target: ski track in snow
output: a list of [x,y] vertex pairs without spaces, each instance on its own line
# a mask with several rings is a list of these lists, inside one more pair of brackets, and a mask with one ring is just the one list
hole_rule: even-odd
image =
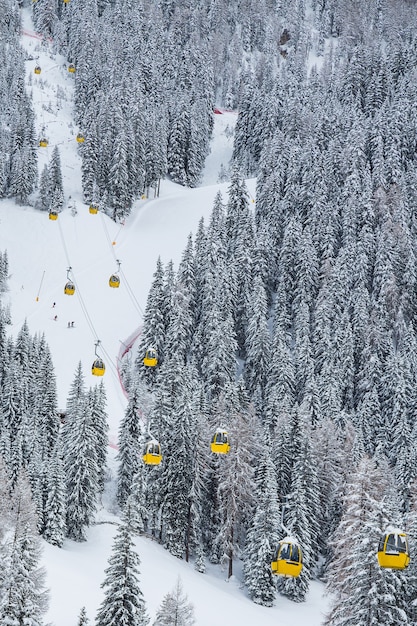
[[[59,408],[63,407],[79,361],[84,369],[87,387],[98,382],[91,372],[96,339],[100,339],[106,365],[105,383],[109,420],[109,472],[114,478],[118,428],[127,404],[126,393],[121,383],[120,366],[122,358],[134,348],[141,329],[142,317],[158,256],[165,264],[172,260],[177,269],[190,232],[196,233],[201,216],[208,224],[215,195],[219,190],[226,199],[228,183],[218,183],[221,164],[226,170],[232,153],[232,136],[237,114],[221,108],[214,118],[214,135],[199,189],[187,189],[168,181],[162,181],[160,197],[137,201],[124,226],[118,225],[102,214],[90,215],[82,197],[80,148],[74,139],[78,130],[72,119],[72,96],[74,77],[68,73],[66,59],[51,52],[50,47],[33,29],[29,7],[22,11],[22,43],[28,55],[26,76],[28,88],[32,93],[38,133],[46,132],[50,142],[48,149],[39,149],[39,174],[50,158],[55,144],[60,147],[65,203],[57,223],[49,221],[46,213],[6,200],[0,201],[0,249],[8,251],[10,272],[8,300],[11,304],[12,332],[15,337],[26,318],[31,334],[44,333],[52,354],[56,372]],[[240,584],[240,562],[235,562],[237,575],[226,581],[221,567],[208,564],[206,575],[198,574],[191,565],[173,557],[157,543],[142,537],[135,540],[142,560],[140,584],[152,619],[165,594],[172,590],[179,575],[195,611],[198,626],[242,626],[261,623],[265,626],[320,626],[326,606],[320,582],[313,582],[306,603],[296,604],[278,595],[274,608],[261,607],[251,602]],[[82,543],[66,542],[61,550],[44,542],[44,560],[51,605],[45,619],[57,626],[73,626],[83,605],[92,622],[103,596],[101,587],[118,518],[112,511],[114,494],[103,495],[107,505],[97,513],[97,525],[88,529],[88,542]],[[120,260],[129,288],[121,281],[120,289],[109,289],[108,278],[116,270],[116,260]],[[74,296],[64,296],[63,289],[69,264],[75,277],[77,290]],[[252,201],[255,196],[255,179],[246,182]],[[35,77],[33,72],[36,63],[42,67],[41,75]],[[73,320],[76,327],[68,328],[68,322]]]

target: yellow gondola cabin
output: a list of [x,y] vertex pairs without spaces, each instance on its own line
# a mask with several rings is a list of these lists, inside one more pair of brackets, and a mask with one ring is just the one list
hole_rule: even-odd
[[159,442],[155,440],[150,440],[146,445],[143,457],[143,460],[146,465],[159,465],[162,459],[161,448]]
[[158,361],[157,352],[155,348],[148,348],[147,352],[146,350],[145,356],[143,360],[144,365],[148,367],[154,367],[157,365]]
[[290,537],[286,537],[280,541],[277,548],[275,557],[271,564],[271,567],[273,574],[290,577],[297,577],[300,575],[302,568],[302,554],[300,546],[295,540]]
[[44,137],[42,137],[39,141],[39,147],[46,148],[48,147],[48,140]]
[[387,531],[381,538],[379,543],[377,556],[380,567],[385,568],[402,570],[409,566],[410,558],[407,535],[403,532],[399,531]]
[[89,207],[89,213],[92,214],[97,214],[98,212],[98,206],[95,204],[91,204]]
[[93,363],[92,366],[92,374],[96,376],[103,376],[105,373],[105,365],[102,359],[100,358],[96,358]]
[[64,294],[67,295],[73,295],[75,292],[75,286],[73,282],[71,281],[67,281],[64,288]]
[[36,65],[34,69],[34,73],[37,75],[40,75],[41,73],[41,67],[38,65]]
[[68,66],[68,72],[71,73],[75,73],[76,69],[74,64],[70,63]]
[[120,278],[116,275],[114,274],[110,276],[109,281],[109,286],[113,288],[118,288],[120,285]]
[[79,143],[84,143],[85,139],[84,135],[82,133],[78,133],[76,136],[76,141]]
[[58,212],[54,210],[50,210],[49,213],[49,219],[52,220],[57,220],[58,218]]
[[217,429],[213,437],[211,444],[211,451],[216,454],[227,454],[230,450],[230,446],[229,439],[227,431],[221,429]]

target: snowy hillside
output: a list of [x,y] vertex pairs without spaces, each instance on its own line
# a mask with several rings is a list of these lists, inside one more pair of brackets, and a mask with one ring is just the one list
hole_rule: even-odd
[[[236,120],[234,112],[216,115],[212,147],[203,176],[203,186],[191,190],[163,180],[159,197],[137,201],[130,216],[121,227],[102,214],[91,215],[82,200],[79,148],[75,138],[77,131],[72,121],[73,77],[68,72],[64,58],[51,54],[50,47],[39,42],[29,18],[29,11],[25,9],[22,43],[28,54],[27,69],[27,86],[32,90],[39,135],[45,134],[49,142],[48,148],[39,148],[39,170],[49,160],[53,147],[59,145],[64,182],[65,206],[57,221],[48,220],[48,214],[6,199],[0,202],[0,249],[8,251],[11,276],[6,301],[10,301],[13,335],[17,333],[26,318],[31,333],[44,333],[51,350],[57,377],[59,407],[64,408],[70,384],[80,359],[89,386],[98,382],[91,374],[96,342],[100,341],[97,351],[106,363],[105,387],[107,394],[111,444],[116,447],[118,426],[126,405],[117,370],[117,357],[138,333],[158,255],[165,263],[172,259],[177,266],[189,234],[196,231],[199,220],[210,215],[216,192],[227,194],[228,183],[217,183],[222,163],[226,168],[233,148],[231,133]],[[313,582],[306,603],[296,604],[277,596],[276,605],[271,609],[258,606],[250,601],[240,583],[238,574],[227,583],[225,573],[218,567],[210,566],[206,575],[198,574],[191,565],[176,559],[151,540],[139,537],[136,542],[141,560],[141,587],[152,619],[164,595],[174,587],[177,577],[181,576],[184,588],[195,608],[198,626],[231,626],[257,624],[291,626],[320,626],[326,604],[322,597],[322,584]],[[51,601],[47,619],[57,626],[73,626],[83,605],[92,621],[103,596],[100,589],[117,521],[111,510],[112,483],[109,483],[104,506],[98,516],[99,524],[90,528],[87,543],[65,542],[63,550],[44,544],[44,558]],[[118,269],[120,262],[121,284],[120,289],[109,289],[108,277]],[[77,287],[74,297],[63,294],[68,270]],[[115,476],[114,450],[109,450],[110,475]],[[252,198],[255,193],[255,180],[247,182]],[[36,63],[43,69],[40,75],[33,74]]]

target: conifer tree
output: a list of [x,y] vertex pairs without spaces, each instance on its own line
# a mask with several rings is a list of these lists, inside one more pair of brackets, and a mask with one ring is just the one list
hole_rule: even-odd
[[77,624],[77,626],[87,626],[89,623],[89,619],[87,616],[86,610],[83,606],[80,612]]
[[142,384],[139,381],[130,388],[129,400],[124,417],[120,423],[119,434],[118,473],[117,500],[122,507],[131,493],[132,483],[142,464],[142,452],[144,430],[151,408],[150,400],[148,395]]
[[328,586],[334,597],[331,610],[325,622],[326,626],[346,626],[355,623],[377,624],[382,622],[394,626],[406,623],[402,596],[403,592],[400,576],[396,573],[385,572],[377,563],[376,554],[379,539],[387,522],[381,504],[388,487],[383,471],[379,470],[374,460],[364,457],[349,483],[345,498],[343,515],[334,537],[333,545],[334,557],[328,571]]
[[100,384],[91,390],[88,395],[88,401],[90,405],[92,425],[95,435],[95,440],[96,448],[95,453],[98,472],[98,485],[101,492],[104,488],[107,456],[108,434],[109,427],[107,419],[106,406],[106,394],[104,384],[102,381]]
[[67,497],[66,490],[66,486],[59,442],[58,441],[48,462],[46,481],[46,491],[47,495],[44,510],[44,525],[42,534],[45,540],[55,546],[62,547],[66,533],[66,501]]
[[68,537],[77,541],[84,541],[86,529],[89,525],[96,510],[99,487],[98,483],[99,471],[97,463],[97,449],[96,434],[94,429],[90,406],[84,397],[83,403],[73,407],[72,411],[72,429],[63,442],[63,463],[67,494],[66,524]]
[[255,490],[256,494],[253,519],[247,534],[244,556],[244,579],[251,598],[255,603],[267,606],[272,606],[276,589],[271,568],[271,562],[278,543],[282,537],[281,518],[278,501],[278,490],[275,472],[270,453],[265,445],[255,475]]
[[105,571],[106,576],[102,584],[105,591],[105,597],[98,610],[95,622],[96,626],[119,626],[123,623],[127,626],[145,626],[150,622],[146,610],[145,601],[139,586],[139,571],[140,561],[132,540],[132,533],[128,521],[119,526],[115,537],[108,567]]
[[159,608],[158,609],[155,621],[153,622],[153,626],[192,626],[196,623],[194,616],[194,608],[191,602],[188,601],[188,597],[185,595],[180,578],[178,578],[176,585],[173,591],[165,595]]
[[43,568],[39,567],[40,553],[40,543],[36,528],[36,518],[32,501],[29,483],[22,473],[17,481],[13,496],[14,500],[14,505],[13,509],[14,517],[13,523],[14,527],[13,533],[7,543],[7,555],[3,564],[7,586],[3,589],[0,604],[0,619],[2,624],[26,624],[30,626],[43,626],[43,615],[47,608],[47,593],[44,587],[45,575]]
[[[253,438],[253,417],[248,409],[242,408],[241,402],[236,399],[234,403],[227,397],[220,399],[217,409],[217,416],[220,420],[226,411],[230,414],[230,422],[229,433],[231,444],[231,450],[225,457],[215,459],[218,481],[216,499],[219,519],[216,536],[213,543],[213,550],[227,563],[229,579],[233,574],[233,559],[241,554],[244,546],[247,523],[252,512],[254,496],[252,487],[253,473],[252,456],[255,452],[255,442]],[[231,388],[232,394],[235,389]]]

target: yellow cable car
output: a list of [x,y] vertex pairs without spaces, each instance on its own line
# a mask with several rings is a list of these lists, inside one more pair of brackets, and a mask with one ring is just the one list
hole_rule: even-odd
[[407,537],[406,533],[399,531],[387,531],[381,538],[378,547],[378,551],[377,555],[379,564],[381,568],[397,569],[401,570],[406,568],[409,564],[410,560],[410,556]]
[[75,65],[71,63],[68,66],[68,72],[71,73],[75,73],[76,71]]
[[286,537],[279,542],[274,560],[271,563],[271,567],[273,574],[290,577],[298,577],[302,570],[302,554],[301,549],[297,542],[290,537]]
[[65,285],[64,289],[64,293],[67,295],[73,295],[75,292],[75,286],[73,282],[72,281],[68,281]]
[[98,206],[95,204],[91,204],[89,207],[89,213],[92,214],[97,214],[98,212]]
[[49,213],[49,219],[52,220],[57,220],[58,218],[58,212],[54,210],[50,210]]
[[143,360],[143,364],[148,367],[154,367],[158,364],[158,359],[157,352],[155,348],[150,347],[146,352]]
[[153,439],[146,443],[143,460],[146,465],[159,465],[162,459],[161,448],[159,442]]
[[109,286],[113,288],[118,288],[120,285],[120,277],[115,274],[114,274],[110,276],[109,281]]
[[85,139],[84,135],[82,133],[78,133],[76,136],[76,141],[79,143],[84,143]]
[[96,358],[93,363],[92,366],[92,374],[96,376],[103,376],[105,372],[105,366],[103,360],[100,358]]
[[48,141],[45,137],[41,137],[41,139],[39,141],[39,147],[43,147],[44,148],[48,147]]
[[41,73],[41,67],[38,65],[36,65],[34,69],[34,73],[38,75],[42,74]]
[[227,431],[221,429],[217,429],[213,437],[211,444],[211,451],[216,454],[227,454],[230,450],[230,446],[229,439]]

